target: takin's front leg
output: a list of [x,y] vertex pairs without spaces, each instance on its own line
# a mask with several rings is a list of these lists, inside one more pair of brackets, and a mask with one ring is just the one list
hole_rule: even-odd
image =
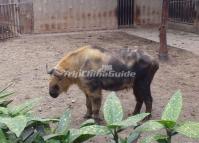
[[94,92],[88,97],[91,99],[92,109],[93,119],[97,122],[95,123],[99,123],[101,120],[101,119],[99,115],[101,106],[102,100],[101,90],[98,90]]
[[87,96],[86,94],[86,103],[87,111],[84,117],[84,118],[88,119],[92,118],[92,104],[91,99],[88,94]]
[[87,111],[84,117],[85,118],[92,118],[93,115],[93,119],[97,122],[95,123],[99,123],[101,120],[99,114],[101,106],[102,101],[102,97],[101,90],[97,89],[98,90],[91,90],[93,91],[88,90],[85,92],[86,98],[86,103]]

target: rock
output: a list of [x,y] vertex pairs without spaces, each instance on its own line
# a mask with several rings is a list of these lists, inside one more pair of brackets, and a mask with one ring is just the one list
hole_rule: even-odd
[[38,110],[38,112],[42,112],[42,108],[40,107]]

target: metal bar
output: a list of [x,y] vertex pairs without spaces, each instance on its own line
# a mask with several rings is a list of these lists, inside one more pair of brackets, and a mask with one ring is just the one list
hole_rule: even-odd
[[130,0],[130,25],[134,24],[133,23],[133,0]]
[[122,25],[126,24],[125,23],[125,15],[124,17],[125,13],[125,0],[122,0]]
[[120,25],[120,0],[117,0],[118,5],[117,6],[117,12],[118,22],[119,27]]
[[0,40],[3,40],[17,36],[16,35],[16,29],[15,29],[17,24],[16,23],[17,21],[16,20],[18,17],[16,10],[15,12],[16,7],[14,6],[17,4],[4,4],[2,5],[1,3],[0,8]]
[[196,13],[194,9],[196,5],[196,2],[199,0],[170,0],[169,5],[169,20],[173,22],[180,23],[191,24],[193,25],[195,20],[197,17],[196,18]]

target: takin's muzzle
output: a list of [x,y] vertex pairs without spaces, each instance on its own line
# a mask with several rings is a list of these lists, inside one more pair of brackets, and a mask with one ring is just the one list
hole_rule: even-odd
[[59,87],[60,86],[56,85],[49,88],[49,93],[51,97],[56,98],[59,96]]

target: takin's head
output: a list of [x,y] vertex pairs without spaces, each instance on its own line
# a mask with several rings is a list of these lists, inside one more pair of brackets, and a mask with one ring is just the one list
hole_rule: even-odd
[[50,76],[49,83],[49,93],[51,97],[56,98],[62,93],[65,92],[67,92],[68,89],[71,84],[70,79],[67,77],[66,77],[64,72],[60,70],[54,68],[50,70],[47,70],[47,72]]

